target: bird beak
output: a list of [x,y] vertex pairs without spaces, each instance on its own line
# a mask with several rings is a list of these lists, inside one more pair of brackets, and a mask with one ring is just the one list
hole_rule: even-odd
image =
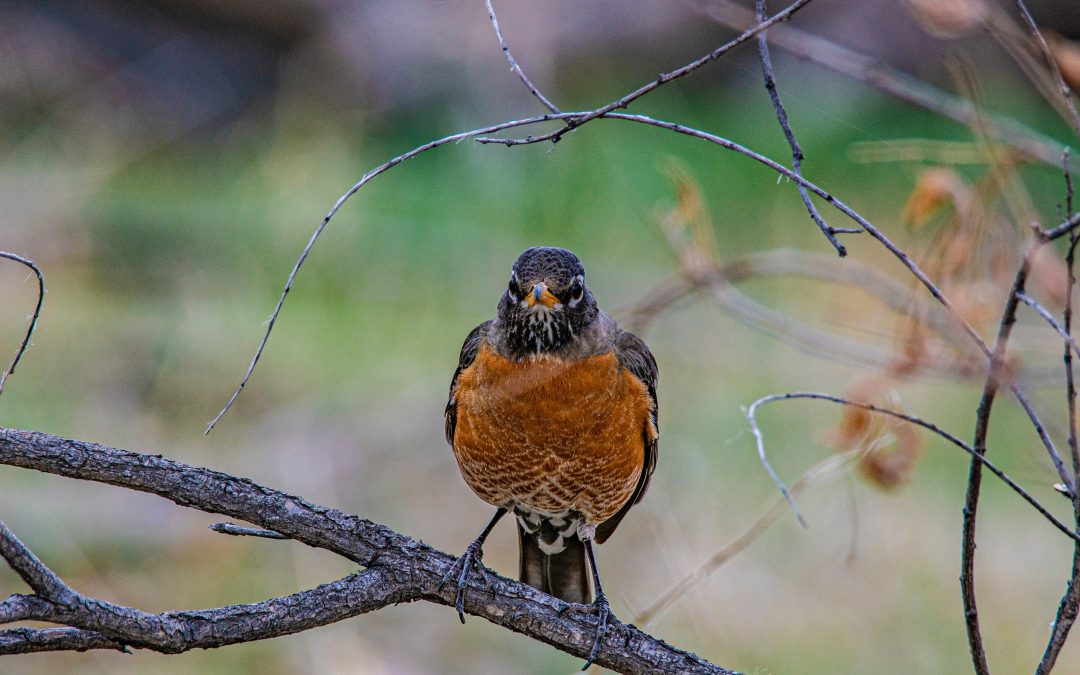
[[531,293],[525,298],[527,303],[530,308],[534,307],[538,303],[543,305],[549,309],[559,302],[558,298],[551,293],[542,281],[534,286]]

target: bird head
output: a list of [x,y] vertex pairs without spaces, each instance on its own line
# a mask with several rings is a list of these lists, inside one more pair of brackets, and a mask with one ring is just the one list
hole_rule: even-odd
[[521,253],[512,267],[508,286],[500,301],[496,321],[505,333],[508,347],[516,355],[536,354],[554,352],[567,345],[593,322],[598,314],[596,301],[585,282],[585,270],[577,256],[566,249],[551,247],[532,247]]

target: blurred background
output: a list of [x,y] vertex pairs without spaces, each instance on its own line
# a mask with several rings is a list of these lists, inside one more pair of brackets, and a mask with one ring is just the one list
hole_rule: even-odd
[[[561,245],[580,254],[601,306],[640,329],[660,363],[661,457],[650,493],[597,555],[615,614],[629,621],[762,517],[779,496],[757,458],[743,409],[762,395],[797,390],[828,391],[896,405],[970,440],[981,382],[970,348],[927,331],[910,276],[866,235],[848,235],[849,260],[838,260],[808,217],[793,185],[744,157],[671,132],[601,120],[566,136],[557,146],[497,147],[465,142],[422,155],[372,182],[344,206],[305,265],[250,385],[210,437],[201,432],[239,382],[294,261],[329,207],[362,173],[431,138],[544,111],[507,68],[480,0],[0,1],[0,248],[33,258],[45,272],[48,293],[34,342],[0,399],[0,424],[90,440],[222,470],[380,522],[457,555],[491,516],[461,480],[444,438],[442,413],[461,342],[472,327],[492,316],[513,259],[527,245]],[[747,672],[963,672],[970,667],[957,580],[967,458],[954,447],[814,401],[766,406],[759,415],[772,462],[789,483],[839,450],[862,453],[859,463],[798,495],[808,530],[785,511],[768,531],[653,620],[648,631],[727,667]],[[926,267],[989,340],[1028,224],[1059,222],[1065,193],[1061,169],[1009,152],[967,127],[880,93],[797,54],[773,48],[779,88],[805,153],[806,175],[868,217]],[[226,537],[205,529],[215,518],[134,492],[0,466],[0,517],[80,592],[154,612],[252,602],[329,582],[353,570],[344,559],[294,543]],[[99,652],[8,657],[3,672],[573,672],[580,661],[475,618],[462,627],[451,609],[418,602],[289,637],[179,656]],[[1076,143],[1015,36],[1013,3],[835,0],[811,4],[790,24],[1017,120],[1059,147]],[[596,108],[733,37],[731,7],[719,1],[496,3],[506,40],[532,81],[564,110]],[[995,479],[984,480],[976,579],[990,664],[1002,672],[1026,672],[1039,660],[1069,571],[1070,543]],[[751,42],[720,61],[648,95],[630,109],[723,135],[789,164]],[[801,326],[767,325],[693,295],[648,322],[634,309],[659,284],[671,283],[691,255],[679,248],[680,233],[710,265],[748,260],[738,290]],[[990,426],[994,459],[1067,522],[1070,506],[1051,489],[1056,477],[1024,415],[1003,396]],[[1059,340],[1024,311],[1010,360],[1063,448],[1066,429]],[[37,295],[23,266],[0,264],[0,357],[14,355]],[[1053,43],[1066,76],[1080,27],[1076,4],[1031,0],[1037,20],[1060,36]],[[1049,251],[1030,292],[1055,310],[1063,304],[1061,252]],[[487,545],[485,562],[504,575],[516,571],[515,533],[505,524]],[[894,281],[899,297],[829,276],[860,263]],[[816,272],[767,274],[753,256],[779,249]],[[1062,655],[1059,672],[1080,672],[1076,637]],[[0,570],[0,594],[26,590],[7,568]],[[812,347],[806,330],[836,337],[833,351]],[[828,209],[830,225],[850,225]]]

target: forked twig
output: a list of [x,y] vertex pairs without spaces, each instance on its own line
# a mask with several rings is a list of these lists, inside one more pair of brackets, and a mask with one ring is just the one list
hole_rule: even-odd
[[[792,152],[792,171],[801,176],[801,163],[804,157],[800,146],[789,124],[787,113],[782,103],[777,86],[768,46],[767,32],[763,31],[757,35],[759,55],[765,81],[765,86],[770,97],[775,113]],[[835,231],[827,225],[813,203],[804,185],[796,184],[797,189],[810,216],[830,243],[836,250],[840,257],[846,256],[847,250],[836,238]],[[756,11],[758,23],[763,22],[767,17],[766,0],[756,0]]]
[[[1072,301],[1076,285],[1075,264],[1076,248],[1080,238],[1072,231],[1066,255],[1067,279],[1066,299],[1063,317],[1064,358],[1066,389],[1066,401],[1068,420],[1068,441],[1071,453],[1072,465],[1075,484],[1080,485],[1080,446],[1077,439],[1076,388],[1073,367],[1073,356],[1076,346],[1071,337],[1072,313]],[[1036,671],[1036,675],[1047,675],[1052,669],[1066,641],[1080,609],[1080,544],[1075,544],[1072,566],[1066,591],[1063,595],[1051,629],[1051,635]],[[1069,152],[1064,151],[1062,161],[1066,190],[1066,213],[1071,215],[1073,208],[1073,186],[1069,163]],[[1076,525],[1080,529],[1080,490],[1074,490],[1071,494]]]
[[494,30],[501,49],[508,61],[512,70],[535,97],[552,113],[558,114],[562,112],[536,88],[523,71],[512,55],[502,33],[493,7],[492,0],[485,0],[489,20]]
[[[347,201],[369,181],[393,167],[426,151],[448,144],[471,138],[482,139],[485,135],[511,128],[558,120],[566,123],[557,131],[537,137],[530,136],[520,143],[532,143],[548,140],[557,141],[563,134],[593,119],[609,115],[613,110],[626,107],[630,103],[669,82],[687,75],[704,65],[721,57],[732,49],[774,24],[787,19],[812,0],[797,0],[793,4],[769,19],[745,31],[741,35],[710,53],[675,70],[661,75],[655,80],[642,86],[614,102],[591,111],[568,113],[552,113],[541,116],[505,122],[448,136],[421,145],[371,170],[339,198],[315,230],[290,273],[276,306],[267,322],[267,327],[242,380],[218,414],[208,424],[204,433],[208,434],[231,408],[250,379],[265,347],[288,294],[299,271],[314,245],[330,221]],[[488,142],[517,143],[504,139],[487,139]]]
[[1058,519],[1044,506],[1003,471],[972,446],[934,424],[926,421],[916,416],[868,403],[862,403],[830,394],[811,392],[792,392],[763,397],[752,404],[751,408],[757,408],[770,402],[799,399],[813,399],[826,401],[885,415],[916,425],[936,435],[962,450],[971,456],[972,460],[984,466],[1030,505],[1052,525],[1075,542],[1080,542],[1080,533],[1075,532]]
[[1075,132],[1080,136],[1080,117],[1072,97],[1071,89],[1065,81],[1056,60],[1045,39],[1025,4],[1023,0],[1016,0],[1016,4],[1020,14],[1032,35],[1034,41],[1044,59],[1057,86]]
[[2,395],[5,383],[14,372],[23,355],[27,349],[34,333],[41,313],[45,291],[43,274],[39,267],[31,260],[10,252],[0,251],[0,256],[20,263],[30,268],[36,275],[38,282],[38,299],[27,331],[10,365],[4,372],[0,373],[0,395]]

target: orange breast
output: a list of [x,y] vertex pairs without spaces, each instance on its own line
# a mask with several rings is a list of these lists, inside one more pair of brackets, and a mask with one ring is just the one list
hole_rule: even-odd
[[599,524],[612,517],[631,496],[644,465],[644,432],[655,433],[650,421],[651,404],[645,385],[620,366],[613,352],[570,363],[542,356],[525,362],[509,361],[483,344],[474,363],[460,375],[456,394],[457,412],[454,449],[464,479],[481,498],[495,506],[510,507],[516,504],[553,515],[571,509],[582,513],[590,524]]

